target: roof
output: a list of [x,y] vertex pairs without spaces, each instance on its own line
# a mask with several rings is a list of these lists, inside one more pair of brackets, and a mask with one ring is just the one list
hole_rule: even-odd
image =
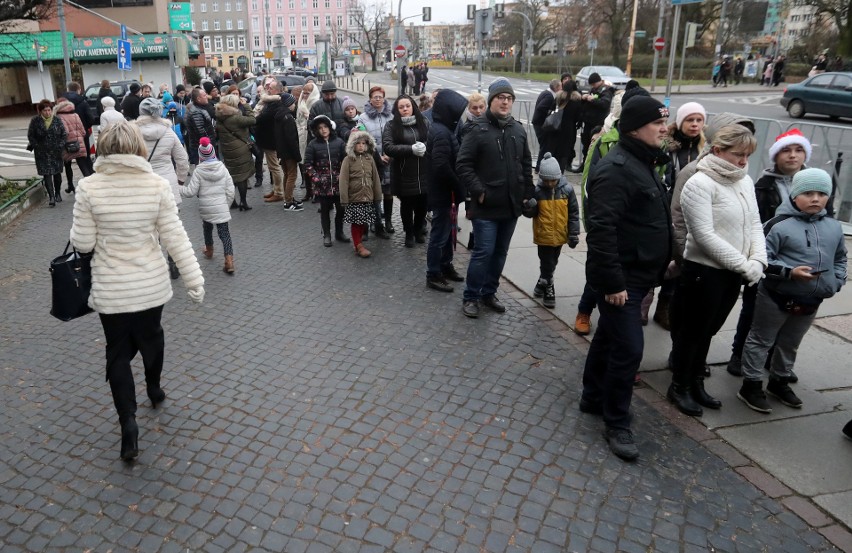
[[[0,66],[29,64],[34,65],[37,59],[34,41],[38,41],[41,52],[41,59],[45,62],[63,60],[61,33],[57,30],[44,32],[0,34]],[[73,41],[73,33],[66,33],[68,46],[70,49]]]

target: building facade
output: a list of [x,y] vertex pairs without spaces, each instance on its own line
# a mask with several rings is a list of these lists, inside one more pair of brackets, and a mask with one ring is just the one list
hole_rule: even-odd
[[249,68],[252,52],[249,44],[247,0],[193,0],[191,4],[193,31],[201,37],[207,65],[225,71],[233,67]]

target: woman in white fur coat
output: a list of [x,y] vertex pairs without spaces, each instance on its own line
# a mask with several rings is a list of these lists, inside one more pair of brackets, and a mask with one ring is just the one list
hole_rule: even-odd
[[748,157],[754,152],[756,141],[750,130],[740,125],[724,126],[714,135],[710,152],[699,159],[696,173],[685,183],[680,200],[687,231],[687,236],[681,275],[672,302],[672,352],[673,378],[666,397],[683,413],[694,416],[703,414],[702,408],[720,409],[722,403],[705,392],[703,382],[704,364],[713,336],[718,332],[737,300],[743,280],[751,286],[757,285],[767,264],[765,241],[752,180],[748,175]]
[[149,154],[137,125],[119,121],[100,133],[98,158],[94,166],[95,174],[80,180],[77,188],[70,239],[76,250],[94,253],[92,264],[92,286],[88,304],[100,315],[106,340],[106,378],[110,385],[121,428],[121,458],[127,462],[138,456],[138,427],[135,420],[136,396],[130,362],[141,351],[144,363],[147,394],[154,408],[166,398],[160,383],[164,353],[164,333],[160,322],[164,305],[173,295],[166,263],[161,250],[161,243],[175,260],[192,301],[199,303],[204,299],[204,279],[180,219],[169,182],[154,173],[146,159]]

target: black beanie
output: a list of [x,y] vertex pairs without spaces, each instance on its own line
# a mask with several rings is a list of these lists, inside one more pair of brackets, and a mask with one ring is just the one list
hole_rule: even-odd
[[669,110],[661,103],[652,97],[640,96],[634,96],[627,102],[622,105],[622,110],[618,125],[619,132],[623,135],[642,127],[661,118],[669,118]]
[[602,81],[602,79],[598,72],[594,72],[589,75],[588,80],[589,85],[593,85],[601,81]]
[[651,95],[648,91],[637,84],[638,85],[631,88],[627,88],[623,94],[621,100],[622,106],[630,99],[637,96],[644,96],[648,97]]
[[205,81],[202,86],[205,91],[208,95],[211,94],[212,91],[215,86],[213,82],[209,81]]

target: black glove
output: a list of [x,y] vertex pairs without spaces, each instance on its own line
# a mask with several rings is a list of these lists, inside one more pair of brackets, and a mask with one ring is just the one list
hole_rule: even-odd
[[578,245],[579,241],[579,239],[575,237],[572,237],[568,239],[568,244],[571,249],[573,249]]
[[32,151],[34,150],[34,146],[32,144],[28,144],[26,147],[27,152],[28,151]]

